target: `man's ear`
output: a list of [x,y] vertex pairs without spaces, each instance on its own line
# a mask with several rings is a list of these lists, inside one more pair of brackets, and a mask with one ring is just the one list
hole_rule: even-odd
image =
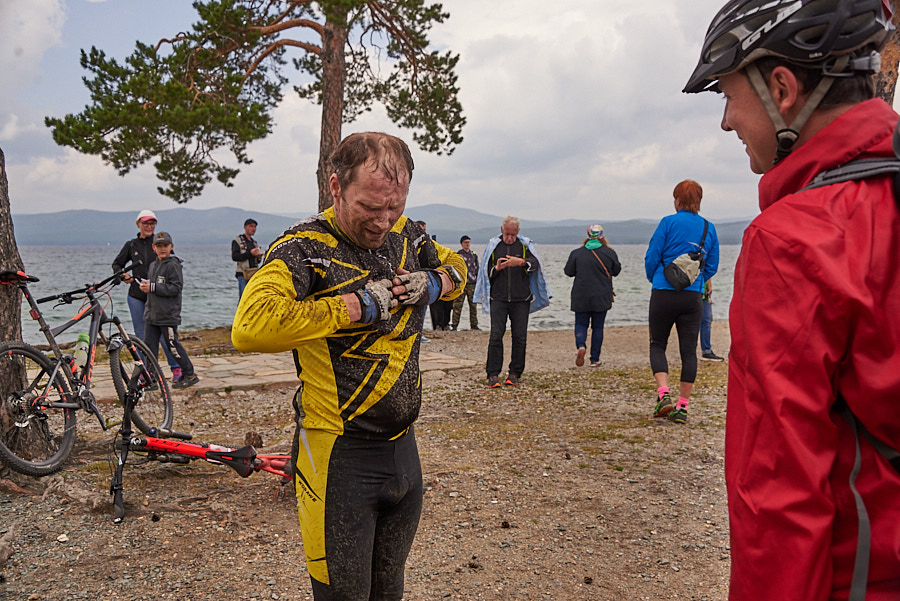
[[801,85],[795,74],[785,66],[779,66],[774,68],[769,78],[768,87],[777,108],[788,123],[792,121],[788,116],[793,117],[802,107],[806,96],[801,89]]
[[341,187],[336,173],[333,173],[329,179],[329,185],[332,196],[334,201],[338,200],[341,196]]

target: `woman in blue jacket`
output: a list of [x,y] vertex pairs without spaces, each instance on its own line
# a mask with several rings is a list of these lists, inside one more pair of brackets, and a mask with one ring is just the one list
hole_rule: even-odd
[[[652,287],[649,310],[650,360],[657,387],[657,394],[654,417],[666,417],[677,423],[686,423],[687,409],[697,370],[696,350],[702,313],[702,283],[717,273],[719,258],[719,245],[715,227],[698,214],[702,196],[702,187],[694,180],[684,180],[675,187],[673,195],[676,213],[663,218],[652,236],[645,257],[645,270]],[[684,289],[676,290],[664,275],[665,267],[682,254],[702,249],[705,262],[698,277]],[[673,324],[677,330],[682,367],[678,400],[673,405],[668,384],[668,366],[666,354],[667,343]]]

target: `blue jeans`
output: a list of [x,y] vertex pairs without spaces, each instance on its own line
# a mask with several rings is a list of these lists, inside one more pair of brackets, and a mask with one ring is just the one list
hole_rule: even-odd
[[[134,334],[143,341],[145,332],[145,325],[144,316],[145,302],[131,296],[127,296],[127,302],[132,321]],[[180,366],[169,350],[167,346],[163,345],[163,349],[170,369],[174,369]]]
[[711,340],[711,326],[713,318],[711,303],[707,300],[702,300],[703,310],[700,326],[700,341],[701,351],[704,353],[712,353]]
[[239,301],[245,288],[247,282],[241,273],[237,273],[236,276],[237,281],[238,283],[239,297]]
[[586,346],[588,326],[592,328],[590,352],[590,363],[598,363],[600,355],[603,341],[605,319],[607,314],[606,310],[601,312],[575,312],[575,337],[576,349]]

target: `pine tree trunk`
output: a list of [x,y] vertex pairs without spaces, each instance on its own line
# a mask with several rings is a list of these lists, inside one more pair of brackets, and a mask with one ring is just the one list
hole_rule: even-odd
[[[0,270],[21,270],[23,266],[16,244],[11,216],[7,174],[5,168],[5,158],[1,147],[0,149]],[[21,297],[18,289],[14,286],[0,286],[0,340],[21,340],[21,323],[20,319]]]
[[319,161],[317,171],[317,180],[319,192],[319,210],[322,211],[331,206],[333,202],[328,182],[330,174],[329,157],[340,142],[343,113],[343,102],[346,71],[344,52],[348,37],[347,27],[328,21],[325,26],[323,37],[322,60],[323,66],[322,117]]
[[[15,241],[9,199],[8,181],[5,165],[4,153],[0,147],[0,270],[21,270],[23,266]],[[21,297],[17,286],[0,285],[0,340],[21,340]],[[7,478],[12,474],[6,466],[0,465],[0,478]],[[0,395],[4,395],[9,386],[7,382],[0,381]],[[0,415],[0,423],[7,421]],[[11,378],[12,374],[2,374]],[[0,411],[4,410],[0,404]]]
[[[900,28],[893,31],[886,46],[881,52],[882,58],[882,67],[880,72],[875,76],[876,96],[881,98],[890,105],[893,105],[893,101],[898,77],[898,63],[900,63]],[[892,20],[895,26],[900,26],[900,10],[894,13]]]

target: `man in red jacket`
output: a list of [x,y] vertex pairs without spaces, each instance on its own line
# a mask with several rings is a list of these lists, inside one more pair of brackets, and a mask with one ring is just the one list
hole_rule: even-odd
[[[874,446],[873,440],[900,449],[900,271],[900,217],[890,174],[805,189],[817,175],[855,160],[893,157],[891,138],[898,116],[885,102],[874,98],[872,75],[880,67],[878,51],[889,36],[891,12],[887,0],[732,0],[718,13],[707,33],[700,60],[684,91],[718,90],[726,97],[722,129],[735,132],[745,146],[753,172],[762,174],[759,186],[760,215],[746,229],[736,270],[732,305],[725,468],[729,502],[732,562],[730,600],[900,600],[900,474]],[[838,413],[846,405],[852,415]]]

